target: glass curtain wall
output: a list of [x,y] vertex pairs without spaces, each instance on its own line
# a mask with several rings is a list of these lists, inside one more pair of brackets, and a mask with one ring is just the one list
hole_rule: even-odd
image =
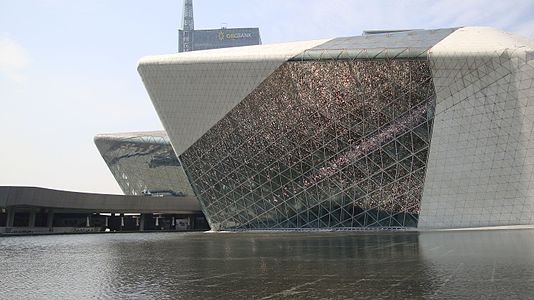
[[192,146],[179,157],[213,229],[301,229],[383,227],[417,227],[435,103],[435,93],[428,61],[423,59],[383,59],[379,60],[341,60],[287,61]]

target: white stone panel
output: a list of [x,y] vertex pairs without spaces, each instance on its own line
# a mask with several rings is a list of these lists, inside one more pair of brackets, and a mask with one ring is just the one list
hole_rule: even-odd
[[434,124],[419,222],[419,228],[451,228],[525,224],[534,224],[534,66],[534,41],[489,28],[468,28],[459,29],[432,48],[429,54],[437,96]]
[[323,43],[328,40],[319,40],[284,44],[253,46],[197,51],[167,55],[144,57],[139,63],[138,69],[151,99],[174,148],[177,155],[181,154],[208,130],[284,62],[303,51]]

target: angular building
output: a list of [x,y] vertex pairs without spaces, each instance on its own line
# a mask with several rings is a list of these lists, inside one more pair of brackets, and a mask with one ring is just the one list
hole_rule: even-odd
[[173,150],[165,131],[153,131],[151,132],[139,132],[104,134],[97,135],[94,139],[96,145],[103,158],[125,195],[173,196],[195,196],[181,165]]
[[525,224],[534,224],[534,168],[534,41],[482,26],[448,29],[406,31],[315,41],[200,51],[142,58],[138,69],[153,103],[212,229],[221,230],[278,229],[393,228],[446,228]]

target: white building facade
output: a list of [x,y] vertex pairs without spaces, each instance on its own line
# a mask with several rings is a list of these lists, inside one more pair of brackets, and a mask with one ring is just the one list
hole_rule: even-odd
[[212,229],[218,230],[392,228],[449,228],[533,224],[534,202],[533,176],[534,84],[534,41],[482,26],[461,28],[396,32],[326,40],[200,51],[142,58],[138,69],[153,103]]

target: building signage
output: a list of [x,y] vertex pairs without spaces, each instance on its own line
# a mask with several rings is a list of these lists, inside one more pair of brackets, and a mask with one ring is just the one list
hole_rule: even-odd
[[219,31],[218,36],[219,40],[230,39],[239,39],[252,38],[252,33],[248,32],[238,32],[226,33],[223,31]]
[[243,46],[257,45],[261,44],[261,40],[259,30],[258,28],[222,28],[218,29],[199,30],[187,31],[179,30],[180,41],[179,48],[179,52],[194,50],[202,50],[220,48]]

